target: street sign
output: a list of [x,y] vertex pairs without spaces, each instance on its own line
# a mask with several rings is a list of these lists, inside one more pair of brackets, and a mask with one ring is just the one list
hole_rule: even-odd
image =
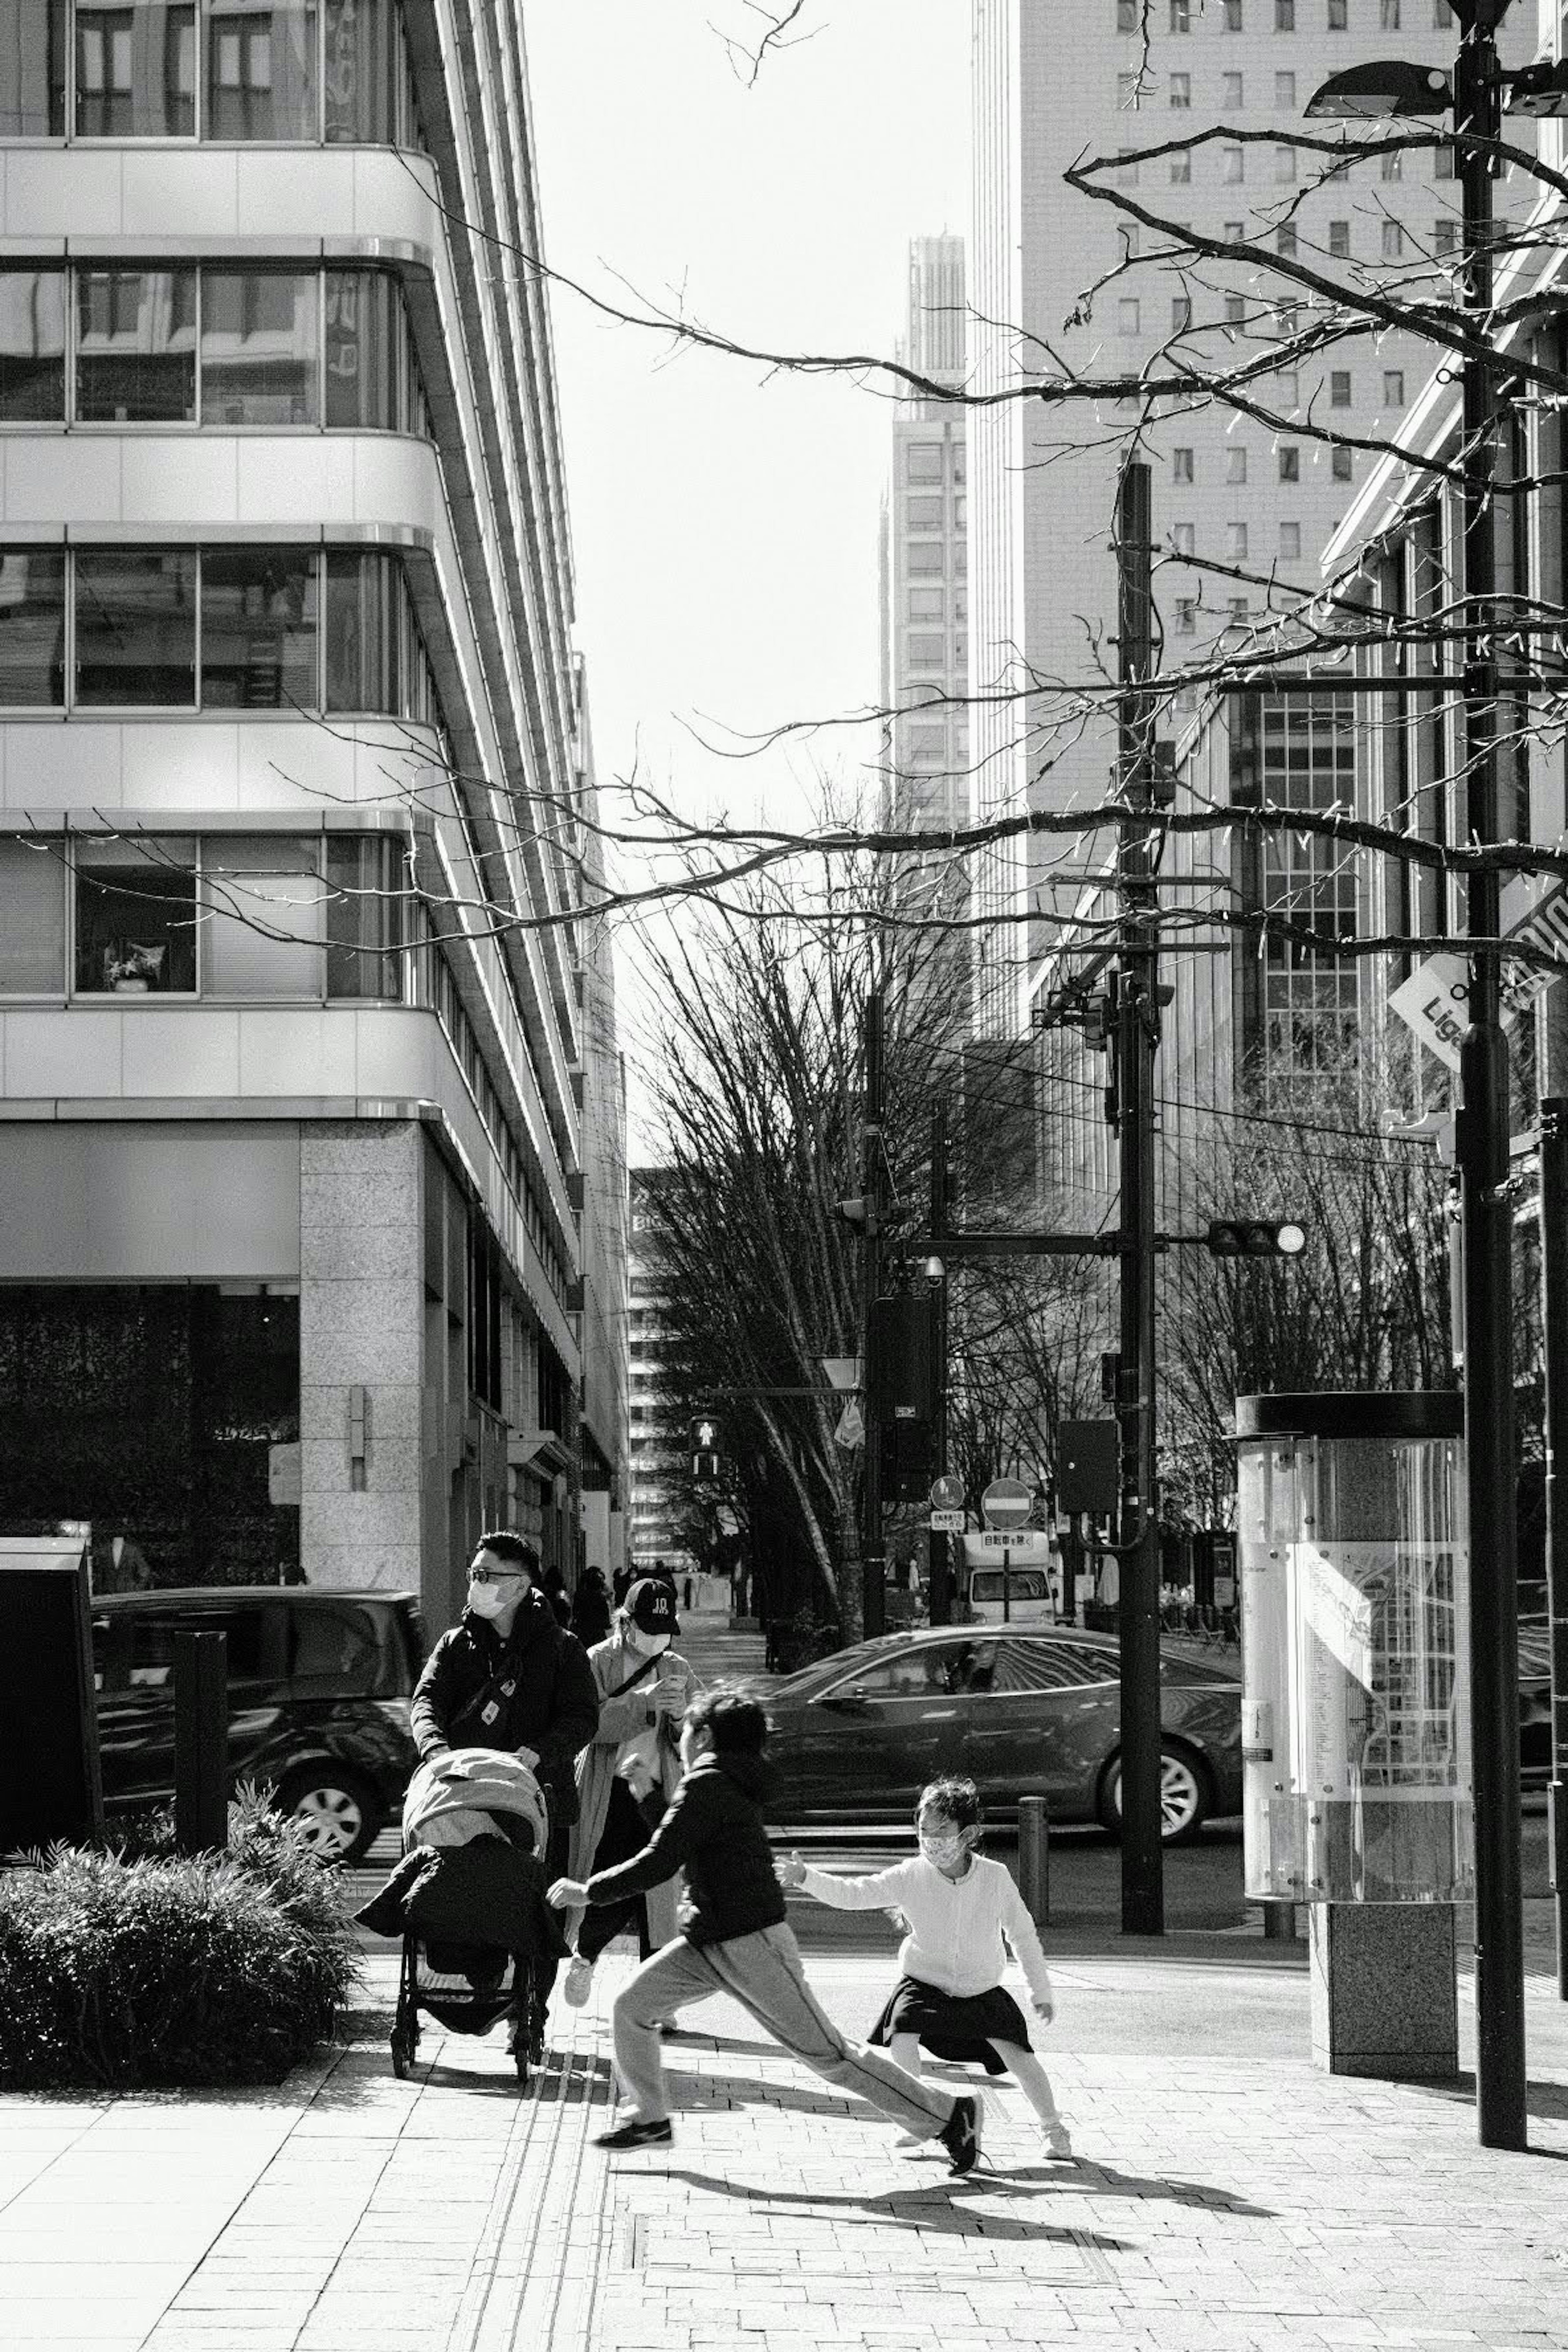
[[1021,1528],[1027,1522],[1033,1511],[1034,1498],[1032,1490],[1021,1481],[1012,1477],[999,1477],[985,1488],[981,1499],[982,1513],[988,1526],[998,1528]]
[[964,1506],[964,1491],[963,1479],[953,1475],[943,1475],[936,1478],[930,1490],[929,1502],[933,1512],[963,1511]]
[[865,1435],[865,1421],[859,1405],[852,1399],[846,1406],[834,1431],[834,1442],[842,1448],[852,1449],[863,1444]]
[[951,1534],[963,1534],[966,1513],[962,1508],[954,1509],[933,1509],[930,1515],[929,1528],[931,1533]]
[[994,1567],[1002,1563],[1005,1554],[1010,1568],[1041,1567],[1046,1569],[1055,1564],[1056,1552],[1050,1533],[1033,1529],[1011,1530],[992,1529],[965,1535],[963,1544],[965,1565]]
[[1468,1023],[1468,966],[1465,960],[1453,954],[1438,954],[1425,960],[1388,998],[1388,1005],[1446,1066],[1456,1071],[1459,1068],[1459,1045]]

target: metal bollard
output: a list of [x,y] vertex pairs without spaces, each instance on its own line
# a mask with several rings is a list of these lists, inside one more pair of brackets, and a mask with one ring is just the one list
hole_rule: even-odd
[[1049,1869],[1048,1813],[1047,1801],[1040,1797],[1025,1797],[1018,1801],[1018,1883],[1023,1900],[1037,1927],[1043,1930],[1049,1923]]
[[1266,1940],[1298,1941],[1295,1906],[1289,1902],[1278,1899],[1265,1899],[1261,1905],[1264,1937]]
[[220,1632],[180,1633],[174,1637],[175,1834],[178,1851],[187,1854],[227,1849],[227,1702],[226,1635]]

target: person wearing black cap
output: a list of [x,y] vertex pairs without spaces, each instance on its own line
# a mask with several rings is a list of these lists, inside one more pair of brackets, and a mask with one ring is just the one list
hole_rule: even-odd
[[[613,1867],[641,1851],[679,1782],[679,1730],[687,1707],[701,1688],[694,1670],[670,1645],[679,1628],[670,1586],[650,1576],[632,1582],[607,1638],[588,1652],[600,1704],[599,1730],[576,1764],[578,1815],[572,1835],[566,1874],[579,1879]],[[677,1932],[674,1884],[668,1883],[580,1916],[575,1927],[575,1955],[564,1980],[563,1998],[574,2008],[587,2001],[595,1960],[623,1927],[636,1927],[643,1958]]]

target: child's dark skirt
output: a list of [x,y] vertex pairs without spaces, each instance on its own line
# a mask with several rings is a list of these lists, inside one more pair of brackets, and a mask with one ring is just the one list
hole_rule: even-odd
[[1032,2050],[1027,2024],[1016,2000],[1001,1985],[976,1996],[954,1996],[920,1979],[902,1976],[867,2040],[874,2046],[887,2046],[896,2033],[915,2033],[923,2048],[938,2058],[957,2063],[978,2063],[990,2074],[1004,2074],[1007,2070],[991,2044],[997,2040]]

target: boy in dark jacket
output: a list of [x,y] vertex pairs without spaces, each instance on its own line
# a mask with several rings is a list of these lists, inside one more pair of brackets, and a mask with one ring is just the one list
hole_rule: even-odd
[[612,2004],[616,2062],[632,2112],[596,2144],[619,2150],[671,2141],[658,2023],[709,1994],[726,1990],[785,2049],[840,2089],[858,2093],[916,2138],[940,2137],[956,2174],[973,2169],[978,2147],[976,2102],[933,2091],[875,2050],[848,2043],[811,1994],[786,1912],[760,1808],[772,1773],[763,1758],[767,1719],[756,1702],[720,1688],[700,1696],[686,1712],[681,1738],[682,1782],[648,1844],[629,1861],[581,1883],[561,1878],[548,1890],[550,1902],[561,1908],[625,1900],[686,1871],[689,1896],[681,1934],[637,1970]]

